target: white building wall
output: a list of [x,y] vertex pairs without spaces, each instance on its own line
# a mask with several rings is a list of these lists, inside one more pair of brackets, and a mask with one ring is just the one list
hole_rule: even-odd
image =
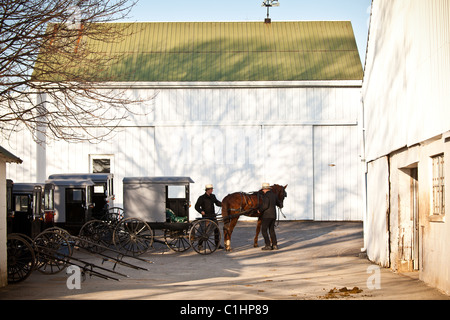
[[[448,262],[450,258],[444,244],[448,242],[449,227],[446,217],[434,216],[432,210],[433,197],[432,178],[432,157],[444,153],[445,170],[445,205],[448,209],[449,156],[450,106],[450,2],[446,0],[374,0],[370,27],[364,80],[362,88],[366,137],[366,156],[368,164],[367,213],[365,220],[365,241],[368,257],[373,261],[397,270],[414,265],[410,253],[414,252],[419,254],[418,263],[422,280],[448,293],[450,289]],[[419,221],[416,232],[419,236],[418,244],[413,244],[411,237],[415,234],[412,227],[411,178],[408,173],[413,168],[418,170],[418,193]]]
[[[150,97],[157,93],[153,100],[143,102],[137,107],[141,115],[133,115],[117,129],[112,139],[100,144],[81,143],[72,145],[62,141],[50,143],[46,148],[46,175],[65,172],[88,172],[90,168],[89,161],[94,155],[103,155],[112,157],[112,171],[115,175],[116,206],[122,204],[122,178],[133,176],[190,176],[196,183],[191,186],[191,204],[203,193],[204,184],[214,183],[216,195],[221,198],[232,192],[258,190],[263,182],[288,185],[284,211],[289,220],[362,220],[362,193],[359,175],[360,164],[359,149],[358,113],[360,108],[360,82],[343,83],[310,83],[293,86],[266,85],[262,87],[238,84],[208,85],[189,85],[150,87],[141,84],[127,93],[136,97]],[[23,158],[25,168],[10,169],[8,176],[17,181],[34,181],[35,169],[27,158],[33,159],[36,146],[25,156],[17,150],[27,150],[24,136],[19,132],[11,150]]]
[[365,247],[368,259],[385,267],[389,267],[390,263],[389,258],[389,226],[388,222],[389,216],[389,202],[390,198],[389,181],[389,161],[387,157],[383,157],[368,163],[367,186],[367,215],[364,222],[364,233]]
[[304,87],[302,88],[227,88],[205,89],[198,88],[194,89],[163,89],[158,91],[155,103],[154,118],[149,117],[145,120],[160,122],[177,122],[181,121],[190,122],[219,122],[220,124],[232,122],[264,121],[291,122],[296,121],[316,123],[330,121],[334,124],[342,122],[357,123],[359,101],[357,97],[360,93],[359,89],[328,87]]
[[363,86],[363,96],[367,122],[366,151],[367,160],[370,161],[406,146],[410,146],[450,130],[450,109],[448,103],[450,99],[450,3],[446,0],[411,0],[407,1],[397,0],[376,0],[373,6]]

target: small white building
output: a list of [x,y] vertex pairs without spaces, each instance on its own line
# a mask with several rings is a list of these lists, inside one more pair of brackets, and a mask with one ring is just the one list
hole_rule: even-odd
[[117,129],[113,138],[98,145],[86,143],[49,142],[43,147],[31,143],[25,129],[11,136],[10,145],[26,159],[26,165],[19,167],[9,166],[8,177],[16,181],[44,181],[50,174],[61,173],[93,172],[98,164],[115,175],[116,205],[122,205],[122,179],[126,177],[147,176],[189,176],[196,182],[191,185],[191,203],[204,192],[204,184],[213,183],[218,199],[237,191],[255,191],[265,182],[288,185],[284,211],[288,220],[310,220],[361,221],[363,217],[364,166],[361,160],[361,103],[362,67],[351,23],[346,21],[318,21],[314,22],[274,22],[270,24],[259,22],[185,22],[117,24],[117,27],[131,27],[133,35],[113,48],[103,47],[104,52],[124,52],[123,61],[105,71],[117,79],[114,83],[104,83],[105,88],[127,89],[132,97],[157,97],[139,106],[149,114],[142,116],[132,116]]
[[0,146],[0,287],[3,287],[7,285],[7,246],[6,248],[7,240],[7,192],[6,173],[6,169],[7,163],[12,163],[21,164],[22,160]]
[[450,204],[450,47],[450,3],[446,0],[377,0],[373,2],[363,88],[363,102],[365,113],[367,176],[367,214],[365,218],[365,245],[370,260],[397,271],[420,271],[420,279],[450,294],[450,251],[447,245],[450,241],[450,223],[448,219]]

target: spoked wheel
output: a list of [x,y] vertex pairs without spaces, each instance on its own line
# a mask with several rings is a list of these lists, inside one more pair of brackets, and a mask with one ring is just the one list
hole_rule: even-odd
[[62,228],[58,227],[52,227],[47,229],[44,231],[50,232],[54,232],[58,233],[62,236],[68,240],[70,240],[71,236],[70,233],[66,230]]
[[33,244],[36,251],[37,270],[45,274],[54,274],[59,272],[67,266],[73,251],[73,249],[67,237],[59,230],[46,230],[35,237]]
[[220,234],[219,227],[217,223],[211,220],[207,219],[201,219],[203,220],[198,220],[193,223],[189,234],[189,238],[191,245],[197,253],[204,254],[204,255],[213,253],[219,247],[220,241]]
[[120,222],[120,221],[124,219],[124,209],[119,207],[111,207],[113,208],[109,208],[107,212],[102,218],[103,221],[112,222],[110,223],[116,224]]
[[32,272],[34,268],[35,264],[35,253],[30,243],[23,237],[17,234],[10,234],[7,238],[7,266],[8,274],[7,279],[9,284],[16,283],[20,282],[26,279]]
[[[80,230],[79,237],[80,238],[79,245],[85,249],[90,250],[88,251],[99,253],[104,251],[113,244],[113,234],[114,230],[110,226],[108,222],[97,220],[91,220],[84,224]],[[82,241],[86,239],[88,241]]]
[[188,240],[187,230],[165,230],[164,235],[164,239],[167,246],[172,250],[176,252],[183,252],[189,249],[191,246],[190,242]]
[[125,251],[126,254],[130,254],[134,256],[140,255],[146,252],[150,248],[153,243],[153,232],[149,225],[142,220],[135,218],[128,218],[120,221],[116,227],[114,231],[113,237],[113,241],[117,248],[117,249]]

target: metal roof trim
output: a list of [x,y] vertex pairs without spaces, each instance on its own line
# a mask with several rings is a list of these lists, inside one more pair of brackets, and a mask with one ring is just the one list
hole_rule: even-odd
[[203,88],[296,88],[319,87],[345,87],[362,88],[362,80],[317,80],[315,81],[305,80],[303,81],[191,81],[193,82],[185,81],[174,82],[166,81],[161,81],[155,82],[149,81],[109,82],[99,83],[97,87],[108,89],[116,88],[153,89],[196,88],[194,89]]

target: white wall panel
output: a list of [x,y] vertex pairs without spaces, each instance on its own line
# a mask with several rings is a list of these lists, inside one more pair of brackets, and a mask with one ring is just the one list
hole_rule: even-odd
[[332,126],[319,126],[314,128],[314,219],[320,221],[354,221],[362,219],[362,203],[361,166],[359,158],[359,148],[357,127]]
[[204,185],[211,183],[215,186],[215,193],[219,198],[223,198],[229,193],[241,191],[248,192],[258,190],[262,178],[260,173],[261,161],[257,146],[261,142],[260,135],[260,127],[208,126],[188,126],[184,127],[176,126],[156,127],[156,137],[155,141],[157,153],[155,175],[172,176],[189,176],[196,182],[191,187],[191,201],[195,202],[198,196],[204,193]]
[[[357,121],[358,104],[360,103],[360,90],[356,88],[331,88],[266,88],[262,89],[242,88],[232,88],[210,89],[201,88],[187,89],[161,89],[154,102],[156,122],[193,121],[224,121],[229,122],[246,120],[251,121],[323,121]],[[137,124],[144,125],[143,118],[139,118]],[[145,125],[153,125],[152,120]]]
[[363,89],[363,94],[367,125],[367,159],[372,160],[405,146],[410,146],[428,139],[450,130],[450,110],[448,103],[450,96],[450,6],[449,0],[412,0],[408,1],[396,0],[380,0],[374,2],[370,31]]
[[368,259],[385,267],[389,266],[389,230],[388,226],[389,206],[389,166],[387,156],[368,163],[368,195],[367,216],[364,225],[364,232],[365,246],[367,251]]
[[288,186],[288,197],[285,202],[284,212],[290,220],[325,220],[356,221],[362,219],[362,198],[360,180],[359,146],[357,136],[357,127],[314,127],[314,149],[313,146],[313,126],[274,126],[254,127],[224,126],[215,127],[209,126],[187,127],[156,127],[157,162],[156,171],[157,175],[188,175],[197,183],[192,186],[193,194],[197,196],[203,193],[204,184],[213,183],[216,187],[216,193],[220,198],[231,192],[242,191],[250,192],[259,189],[262,182],[276,183]]
[[36,158],[37,156],[36,151],[37,145],[29,142],[33,140],[31,134],[23,126],[17,126],[15,132],[10,135],[9,140],[1,141],[0,145],[24,161],[22,164],[6,164],[7,170],[7,178],[22,182],[32,182],[36,180],[37,173],[36,164]]

